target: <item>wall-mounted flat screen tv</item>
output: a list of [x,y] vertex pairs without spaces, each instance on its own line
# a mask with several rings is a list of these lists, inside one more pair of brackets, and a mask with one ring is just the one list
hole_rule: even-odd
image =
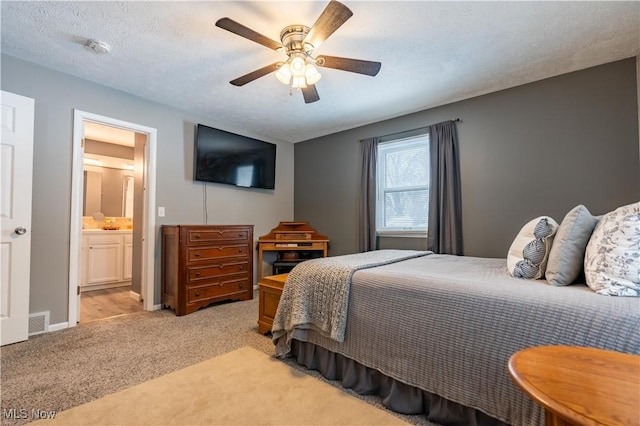
[[194,180],[199,181],[219,183],[251,188],[275,189],[275,181],[276,144],[274,144],[198,124],[196,130],[195,139]]

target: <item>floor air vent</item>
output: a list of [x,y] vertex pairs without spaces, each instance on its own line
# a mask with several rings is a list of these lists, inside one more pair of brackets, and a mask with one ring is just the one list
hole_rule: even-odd
[[28,332],[29,336],[36,335],[48,332],[49,325],[49,321],[50,311],[35,313],[29,315],[29,328]]

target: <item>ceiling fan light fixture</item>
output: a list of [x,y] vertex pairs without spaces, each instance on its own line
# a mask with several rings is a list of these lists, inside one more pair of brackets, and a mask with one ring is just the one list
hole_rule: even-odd
[[298,89],[305,88],[309,85],[313,85],[320,80],[321,76],[320,74],[312,63],[308,63],[305,56],[301,55],[296,55],[291,57],[288,61],[281,65],[275,74],[277,79],[282,83],[288,85],[290,84],[292,88]]
[[217,20],[216,26],[246,39],[287,55],[286,61],[273,63],[230,81],[233,86],[242,86],[268,74],[274,72],[279,81],[293,88],[301,89],[306,104],[320,100],[315,84],[322,78],[316,66],[324,67],[366,75],[376,76],[380,69],[382,63],[357,59],[328,56],[312,57],[313,51],[348,20],[354,14],[351,10],[337,0],[331,0],[311,28],[303,25],[289,25],[280,32],[280,42],[271,39],[227,17]]
[[292,81],[292,85],[291,83],[292,88],[298,89],[305,88],[307,87],[307,83],[304,76],[293,76]]
[[290,66],[291,72],[294,77],[300,77],[305,75],[306,61],[302,56],[293,56],[290,61]]
[[321,76],[321,75],[317,70],[313,64],[309,63],[308,63],[305,68],[305,73],[306,83],[310,85],[312,85],[316,83],[320,80]]
[[282,65],[275,74],[276,78],[282,83],[288,85],[290,83],[292,76],[291,70],[288,62]]

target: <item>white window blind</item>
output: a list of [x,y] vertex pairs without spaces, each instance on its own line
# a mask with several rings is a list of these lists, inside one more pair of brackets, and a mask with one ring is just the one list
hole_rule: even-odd
[[403,234],[418,233],[425,234],[428,225],[429,181],[430,177],[429,156],[429,142],[428,133],[378,144],[377,182],[377,195],[376,204],[377,230],[379,234],[392,233]]

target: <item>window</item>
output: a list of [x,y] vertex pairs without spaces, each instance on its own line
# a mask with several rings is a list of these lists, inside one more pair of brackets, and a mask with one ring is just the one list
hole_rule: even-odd
[[429,142],[428,133],[380,143],[378,147],[376,215],[377,221],[376,227],[378,234],[400,234],[405,235],[418,233],[423,236],[426,231],[428,223],[429,186],[430,178],[429,153]]

